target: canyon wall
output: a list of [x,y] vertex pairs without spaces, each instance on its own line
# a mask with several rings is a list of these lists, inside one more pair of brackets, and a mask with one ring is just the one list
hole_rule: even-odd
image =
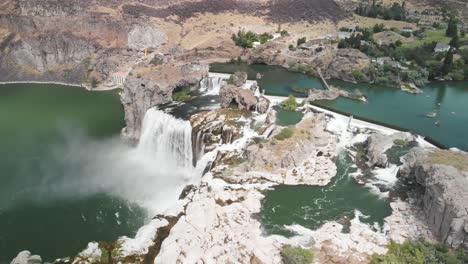
[[412,185],[416,191],[411,194],[417,194],[426,217],[427,223],[434,234],[440,241],[454,247],[463,247],[468,248],[468,168],[468,154],[461,152],[438,150],[429,151],[421,148],[417,148],[412,150],[403,158],[404,164],[400,169],[398,176],[403,181]]

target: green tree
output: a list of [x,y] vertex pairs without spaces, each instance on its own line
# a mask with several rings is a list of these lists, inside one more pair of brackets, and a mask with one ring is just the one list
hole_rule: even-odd
[[306,37],[301,37],[303,38],[299,38],[297,41],[297,46],[299,46],[305,43],[306,41]]
[[449,44],[452,47],[458,49],[460,46],[460,41],[458,35],[457,35],[453,37]]
[[287,99],[283,102],[283,108],[286,110],[294,111],[297,107],[297,103],[296,99],[293,95],[289,95]]
[[444,59],[443,64],[441,70],[441,74],[444,76],[448,74],[451,70],[453,66],[453,58],[454,52],[451,48],[446,54],[446,56]]
[[453,37],[452,38],[458,35],[458,27],[456,19],[452,16],[451,16],[448,23],[448,27],[446,31],[446,35],[449,37]]

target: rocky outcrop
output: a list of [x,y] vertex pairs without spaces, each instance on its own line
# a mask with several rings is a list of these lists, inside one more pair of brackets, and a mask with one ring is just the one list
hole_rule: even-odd
[[339,49],[331,54],[326,56],[320,56],[312,63],[322,70],[325,79],[338,79],[346,81],[353,82],[357,81],[353,75],[353,71],[359,70],[358,71],[362,70],[366,68],[370,65],[371,61],[367,55],[356,49]]
[[260,96],[258,100],[257,107],[257,111],[262,114],[267,113],[268,109],[269,111],[270,104],[270,100],[268,99],[264,96]]
[[225,109],[220,109],[211,111],[199,113],[192,116],[190,120],[192,127],[192,140],[194,161],[198,160],[204,153],[214,150],[215,147],[220,144],[229,144],[240,138],[242,134],[241,130],[243,127],[244,123],[239,121],[239,119],[251,115],[248,111]]
[[413,136],[409,133],[396,133],[389,135],[384,134],[377,132],[370,135],[367,141],[368,146],[367,150],[368,162],[368,167],[381,167],[383,168],[388,167],[389,163],[386,151],[392,147],[395,143],[403,144],[407,144],[410,142],[415,140]]
[[404,164],[400,169],[398,177],[405,182],[413,186],[418,193],[422,201],[421,205],[427,220],[427,223],[434,234],[440,241],[454,247],[458,247],[462,246],[468,249],[468,153],[430,149],[416,148],[412,150],[403,158]]
[[235,168],[231,174],[225,173],[222,176],[224,180],[233,183],[239,183],[248,181],[254,182],[263,179],[280,184],[297,184],[326,185],[336,173],[336,165],[332,159],[336,154],[336,138],[325,130],[326,121],[324,114],[308,114],[304,119],[293,128],[287,128],[292,131],[292,135],[288,138],[281,138],[276,136],[280,133],[283,133],[284,127],[277,127],[273,132],[270,138],[248,146],[245,152],[245,157],[246,161]]
[[167,42],[167,36],[157,28],[149,26],[142,26],[138,25],[131,30],[128,35],[128,47],[133,49],[142,50],[146,48],[156,48],[163,44]]
[[307,100],[311,101],[324,100],[334,100],[340,96],[347,96],[348,94],[347,92],[339,89],[330,87],[330,89],[326,89],[322,90],[318,89],[310,89]]
[[124,107],[126,127],[122,130],[122,135],[129,140],[135,141],[139,139],[143,119],[147,110],[155,106],[166,103],[171,101],[173,91],[176,87],[187,86],[197,86],[202,78],[208,75],[208,65],[193,63],[184,65],[162,65],[153,69],[146,68],[136,69],[134,74],[127,81],[121,94],[121,101]]
[[233,85],[228,84],[221,87],[219,95],[221,107],[226,108],[233,104],[237,105],[240,110],[246,109],[247,110],[255,110],[255,105],[257,104],[257,100],[253,91],[246,89],[240,88]]
[[10,264],[42,264],[42,260],[40,256],[36,255],[32,255],[31,252],[27,251],[23,251],[19,253],[16,258],[14,258]]
[[230,80],[231,84],[236,85],[234,86],[240,87],[246,83],[248,76],[246,72],[235,72],[235,73],[231,75]]

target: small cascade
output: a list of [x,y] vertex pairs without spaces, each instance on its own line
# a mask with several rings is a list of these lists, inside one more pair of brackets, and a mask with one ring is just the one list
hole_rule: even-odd
[[224,85],[226,82],[223,77],[217,76],[210,76],[203,78],[200,83],[200,91],[212,95],[218,95],[222,85]]
[[161,165],[161,170],[177,170],[175,169],[189,170],[193,168],[192,161],[193,157],[192,150],[192,130],[190,122],[178,119],[162,111],[153,108],[148,110],[144,118],[141,136],[137,151],[143,152]]

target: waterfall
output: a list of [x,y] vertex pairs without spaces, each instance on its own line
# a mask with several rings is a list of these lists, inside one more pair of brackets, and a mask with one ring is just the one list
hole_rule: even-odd
[[193,167],[192,162],[193,157],[192,148],[192,130],[190,122],[178,119],[157,109],[153,108],[148,110],[144,118],[140,140],[137,150],[151,157],[154,161],[159,163],[162,171],[168,170],[168,171],[180,169],[188,174]]
[[220,89],[223,84],[225,84],[225,80],[221,77],[215,76],[209,76],[204,78],[203,78],[200,83],[200,91],[211,95],[215,95],[219,94]]

